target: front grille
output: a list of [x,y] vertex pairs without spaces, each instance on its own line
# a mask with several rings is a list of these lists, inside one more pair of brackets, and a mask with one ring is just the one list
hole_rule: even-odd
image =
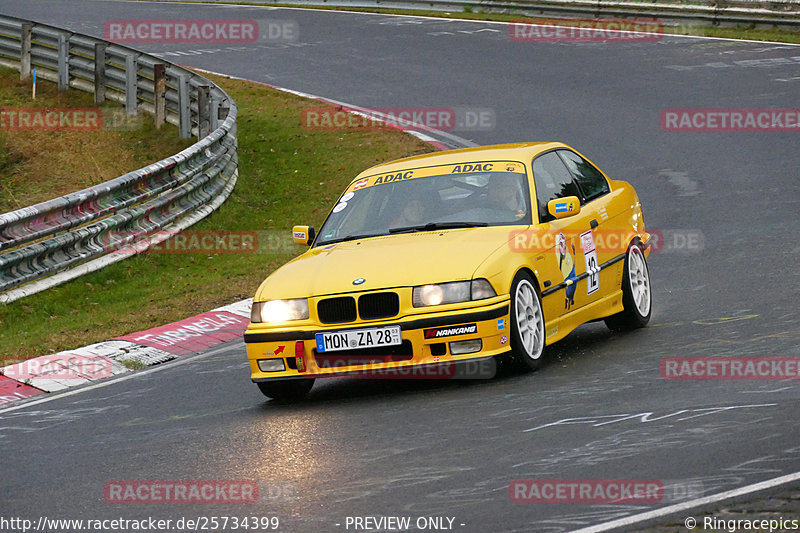
[[396,316],[399,312],[399,298],[397,294],[393,292],[386,292],[382,293],[378,293],[362,295],[358,300],[358,309],[359,315],[362,320],[371,320],[391,317]]
[[319,319],[322,323],[342,323],[356,321],[356,306],[354,298],[350,297],[338,297],[321,300],[317,303],[317,311]]
[[393,317],[399,314],[400,303],[398,294],[390,291],[381,293],[365,294],[359,297],[356,311],[356,300],[349,296],[323,299],[317,303],[317,313],[321,322],[328,324],[354,322],[358,316],[363,320],[373,320]]
[[403,340],[401,345],[357,349],[318,353],[315,348],[314,355],[318,365],[323,368],[330,368],[355,365],[361,365],[375,363],[385,363],[412,360],[413,356],[413,344],[408,340]]

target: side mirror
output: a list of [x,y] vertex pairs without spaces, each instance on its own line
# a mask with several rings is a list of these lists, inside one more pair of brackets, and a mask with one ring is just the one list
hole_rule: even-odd
[[581,210],[580,201],[577,196],[568,196],[551,200],[547,204],[548,213],[557,219],[565,218],[579,214]]
[[315,231],[313,227],[301,225],[302,226],[294,226],[292,230],[293,241],[297,244],[306,245],[311,245],[315,237]]

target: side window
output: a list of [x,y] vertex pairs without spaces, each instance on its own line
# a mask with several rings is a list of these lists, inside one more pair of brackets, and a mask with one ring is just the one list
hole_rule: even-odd
[[550,200],[567,196],[575,196],[582,198],[581,193],[566,166],[555,152],[548,152],[536,158],[533,162],[533,172],[535,184],[539,217],[539,222],[546,222],[555,218],[547,212],[547,205]]
[[604,176],[590,163],[574,152],[567,150],[559,150],[558,153],[577,181],[583,193],[583,200],[589,201],[599,197],[609,192],[610,188]]

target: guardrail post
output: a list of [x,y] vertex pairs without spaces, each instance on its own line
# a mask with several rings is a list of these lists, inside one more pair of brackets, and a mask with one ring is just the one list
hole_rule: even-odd
[[198,94],[197,98],[198,102],[198,140],[202,139],[210,133],[210,102],[209,98],[210,94],[210,87],[207,85],[198,86]]
[[58,37],[58,91],[63,91],[68,89],[69,85],[69,63],[68,59],[69,51],[69,46],[66,35],[62,33]]
[[138,103],[137,96],[138,86],[136,58],[133,54],[125,56],[125,73],[126,77],[125,88],[126,100],[125,107],[127,115],[134,115],[138,114]]
[[32,33],[33,23],[23,23],[21,27],[21,46],[20,69],[20,79],[24,80],[30,77],[31,73],[31,51]]
[[166,69],[165,64],[161,63],[153,64],[154,74],[154,101],[155,125],[158,130],[165,123],[166,117]]
[[228,103],[224,101],[220,103],[220,107],[218,109],[218,120],[223,121],[226,119],[230,111],[230,106],[227,104]]
[[106,80],[105,69],[106,53],[107,43],[96,43],[94,49],[94,102],[96,105],[105,102],[106,86]]
[[216,130],[219,126],[220,121],[219,116],[221,101],[219,97],[215,96],[211,98],[209,106],[209,127],[210,131]]
[[182,74],[178,76],[178,87],[179,127],[179,133],[181,138],[187,138],[191,137],[191,104],[189,90],[189,81],[186,76]]

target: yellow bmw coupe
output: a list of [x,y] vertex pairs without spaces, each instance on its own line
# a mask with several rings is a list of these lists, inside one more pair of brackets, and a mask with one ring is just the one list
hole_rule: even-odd
[[353,375],[371,377],[447,377],[455,375],[450,369],[508,356],[524,371],[539,368],[545,348],[584,323],[602,318],[613,329],[645,327],[651,315],[651,292],[647,263],[652,238],[645,230],[639,198],[630,183],[611,179],[575,150],[562,143],[521,143],[455,150],[411,157],[369,168],[354,179],[334,205],[318,232],[308,226],[294,226],[293,240],[311,248],[274,272],[258,287],[252,307],[251,322],[244,336],[253,381],[266,396],[277,399],[297,399],[310,391],[315,378]]

